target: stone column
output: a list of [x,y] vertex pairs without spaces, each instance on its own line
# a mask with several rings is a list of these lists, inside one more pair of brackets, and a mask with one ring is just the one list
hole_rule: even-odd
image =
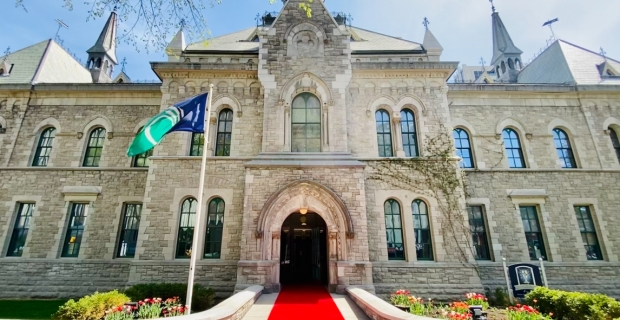
[[393,116],[392,117],[392,121],[394,136],[393,140],[395,144],[394,148],[396,157],[405,157],[405,153],[403,149],[402,139],[401,124],[401,117],[400,113],[394,112]]

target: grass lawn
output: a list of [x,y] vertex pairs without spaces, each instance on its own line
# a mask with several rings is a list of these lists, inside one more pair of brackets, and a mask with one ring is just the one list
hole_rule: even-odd
[[51,319],[51,315],[57,311],[60,305],[64,304],[68,300],[0,300],[0,319]]

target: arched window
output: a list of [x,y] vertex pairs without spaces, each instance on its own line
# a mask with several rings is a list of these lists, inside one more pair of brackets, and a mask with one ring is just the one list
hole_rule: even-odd
[[223,230],[225,204],[224,200],[220,198],[216,198],[211,200],[208,207],[208,211],[206,225],[204,252],[204,258],[209,259],[217,259],[221,257],[221,246]]
[[568,137],[566,133],[562,129],[556,128],[553,131],[554,142],[556,150],[559,158],[562,162],[562,168],[577,168],[571,145]]
[[[152,149],[148,151],[139,155],[135,156],[132,162],[132,167],[149,167],[152,161],[148,158],[153,155],[153,149]],[[142,132],[143,127],[138,130],[138,131],[138,132]]]
[[401,111],[401,129],[403,145],[404,152],[407,157],[415,157],[419,156],[418,151],[417,138],[415,118],[414,114],[410,109],[405,109]]
[[192,133],[191,143],[190,150],[190,156],[202,156],[203,154],[204,140],[204,134],[202,133]]
[[393,153],[391,131],[390,117],[387,111],[381,109],[381,110],[376,111],[376,122],[377,138],[379,154],[379,157],[392,157]]
[[230,156],[231,142],[233,119],[233,111],[230,109],[225,109],[220,112],[217,132],[215,156]]
[[474,168],[473,161],[472,152],[468,133],[464,130],[460,128],[456,128],[453,132],[453,137],[454,137],[457,156],[458,156],[462,159],[460,163],[461,168]]
[[388,257],[389,260],[405,260],[403,233],[402,228],[400,204],[391,198],[384,203],[384,210],[386,233]]
[[615,129],[611,127],[608,128],[608,129],[610,133],[610,137],[612,142],[613,147],[615,150],[618,161],[620,162],[620,141],[618,137],[617,133]]
[[56,128],[51,127],[44,130],[41,134],[38,142],[33,161],[32,166],[47,166],[50,156],[52,150],[53,142],[55,136]]
[[503,130],[503,139],[505,146],[507,156],[510,169],[511,168],[526,168],[523,155],[518,134],[512,129],[507,128]]
[[501,62],[501,67],[502,73],[503,75],[506,71],[506,65],[504,61]]
[[508,60],[508,65],[509,69],[513,70],[515,69],[513,60],[510,57]]
[[195,218],[197,202],[196,198],[189,198],[182,202],[180,215],[180,219],[177,238],[176,258],[190,258],[192,253],[192,247],[195,222]]
[[99,127],[90,132],[88,143],[86,150],[84,159],[83,164],[84,167],[98,167],[102,152],[105,140],[106,131],[103,127]]
[[433,260],[433,256],[430,225],[427,205],[424,201],[417,199],[412,202],[412,214],[414,226],[414,233],[416,244],[416,250],[417,260]]
[[319,99],[311,93],[302,93],[295,98],[292,105],[291,144],[291,148],[292,152],[321,152],[321,108]]
[[102,62],[101,58],[98,58],[96,61],[96,66],[94,66],[98,69],[100,69],[102,64]]

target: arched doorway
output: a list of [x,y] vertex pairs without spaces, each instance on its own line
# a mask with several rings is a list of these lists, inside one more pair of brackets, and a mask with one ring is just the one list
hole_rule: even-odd
[[327,225],[321,216],[315,213],[308,212],[303,214],[299,212],[289,215],[282,225],[280,243],[280,283],[284,285],[291,284],[306,284],[308,283],[326,285],[328,284],[327,233]]

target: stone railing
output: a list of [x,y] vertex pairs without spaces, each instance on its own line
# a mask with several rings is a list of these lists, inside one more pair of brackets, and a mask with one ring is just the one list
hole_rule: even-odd
[[210,309],[206,311],[188,315],[176,317],[173,318],[176,320],[217,320],[242,319],[260,296],[264,288],[261,286],[251,286],[244,290],[237,293]]
[[431,318],[414,315],[403,311],[374,295],[362,289],[349,287],[345,290],[349,296],[357,305],[370,319],[379,320],[435,320]]

